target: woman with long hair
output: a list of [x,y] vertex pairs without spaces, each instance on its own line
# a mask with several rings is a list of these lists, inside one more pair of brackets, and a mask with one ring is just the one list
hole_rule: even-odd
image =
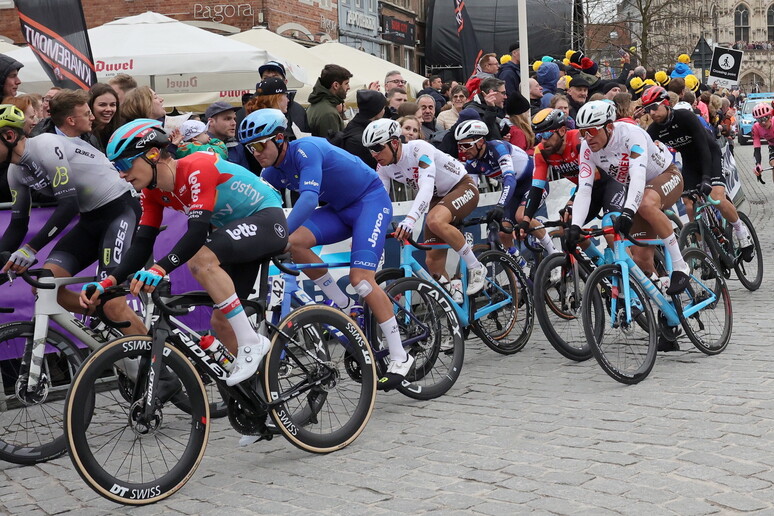
[[108,141],[113,132],[120,126],[118,118],[119,104],[119,99],[118,95],[110,85],[102,83],[96,83],[90,88],[89,95],[90,95],[88,104],[95,118],[92,127],[92,132],[95,136],[99,144],[99,149],[104,152]]
[[125,93],[124,100],[119,111],[122,122],[126,123],[140,118],[160,120],[163,124],[166,113],[163,106],[164,99],[148,86],[140,86]]

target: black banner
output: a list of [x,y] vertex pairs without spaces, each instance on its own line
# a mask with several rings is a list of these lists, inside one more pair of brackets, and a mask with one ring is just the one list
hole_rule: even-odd
[[483,55],[483,51],[480,46],[470,17],[465,6],[465,0],[453,0],[454,4],[454,12],[458,39],[464,76],[469,77],[475,73],[478,60]]
[[415,47],[416,42],[415,31],[415,25],[404,20],[389,16],[382,16],[382,39],[404,45]]
[[14,0],[19,14],[22,34],[54,85],[63,88],[88,90],[97,81],[91,49],[86,29],[86,25],[80,0]]

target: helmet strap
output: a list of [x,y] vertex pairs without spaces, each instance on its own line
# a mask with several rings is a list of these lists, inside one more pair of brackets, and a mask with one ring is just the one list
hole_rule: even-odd
[[285,147],[285,138],[283,133],[279,133],[272,140],[277,148],[277,157],[274,162],[272,166],[276,167],[280,160],[282,152]]
[[157,188],[157,177],[158,173],[157,168],[157,162],[149,159],[144,153],[140,158],[147,162],[151,166],[152,170],[152,178],[150,183],[146,188],[150,190]]
[[6,157],[5,164],[10,164],[13,157],[13,152],[20,139],[20,135],[15,131],[11,131],[16,133],[17,139],[13,142],[9,142],[4,136],[0,136],[0,139],[6,147],[8,152]]
[[390,163],[391,165],[393,164],[397,164],[398,160],[398,154],[397,150],[393,147],[392,143],[393,141],[397,141],[402,145],[401,141],[394,138],[390,140],[390,144],[389,147],[392,153],[393,157]]
[[607,140],[605,144],[602,148],[606,148],[610,141],[611,133],[607,128],[608,124],[612,122],[607,122],[603,127],[605,133],[607,138]]

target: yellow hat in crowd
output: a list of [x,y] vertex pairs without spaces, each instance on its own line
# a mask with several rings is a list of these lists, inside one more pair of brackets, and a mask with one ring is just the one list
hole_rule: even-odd
[[640,77],[636,77],[632,78],[629,84],[633,92],[637,94],[641,93],[643,90],[645,85],[643,81]]
[[644,83],[643,81],[644,86],[653,86],[657,85],[656,81],[655,81],[652,79],[645,79]]
[[671,79],[665,71],[661,70],[655,73],[655,79],[660,85],[664,87],[668,85],[671,81]]
[[677,62],[687,64],[691,63],[690,62],[690,56],[684,53],[682,54],[680,54],[677,59]]
[[570,59],[568,58],[564,58],[562,61],[565,66],[569,66],[570,62]]
[[687,88],[694,92],[694,93],[698,91],[700,82],[696,76],[692,74],[689,74],[684,77],[685,84]]
[[501,56],[499,61],[501,65],[511,61],[512,60],[512,56],[510,54],[506,54],[502,56]]
[[536,73],[540,67],[543,63],[543,61],[535,61],[532,66],[533,69]]
[[565,59],[570,60],[572,56],[575,52],[574,50],[570,49],[571,50],[567,50],[565,54]]

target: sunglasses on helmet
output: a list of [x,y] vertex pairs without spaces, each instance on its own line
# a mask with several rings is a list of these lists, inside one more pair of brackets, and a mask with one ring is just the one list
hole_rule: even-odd
[[112,162],[116,170],[120,172],[125,172],[131,169],[134,161],[138,158],[144,154],[140,153],[132,157],[118,159]]

